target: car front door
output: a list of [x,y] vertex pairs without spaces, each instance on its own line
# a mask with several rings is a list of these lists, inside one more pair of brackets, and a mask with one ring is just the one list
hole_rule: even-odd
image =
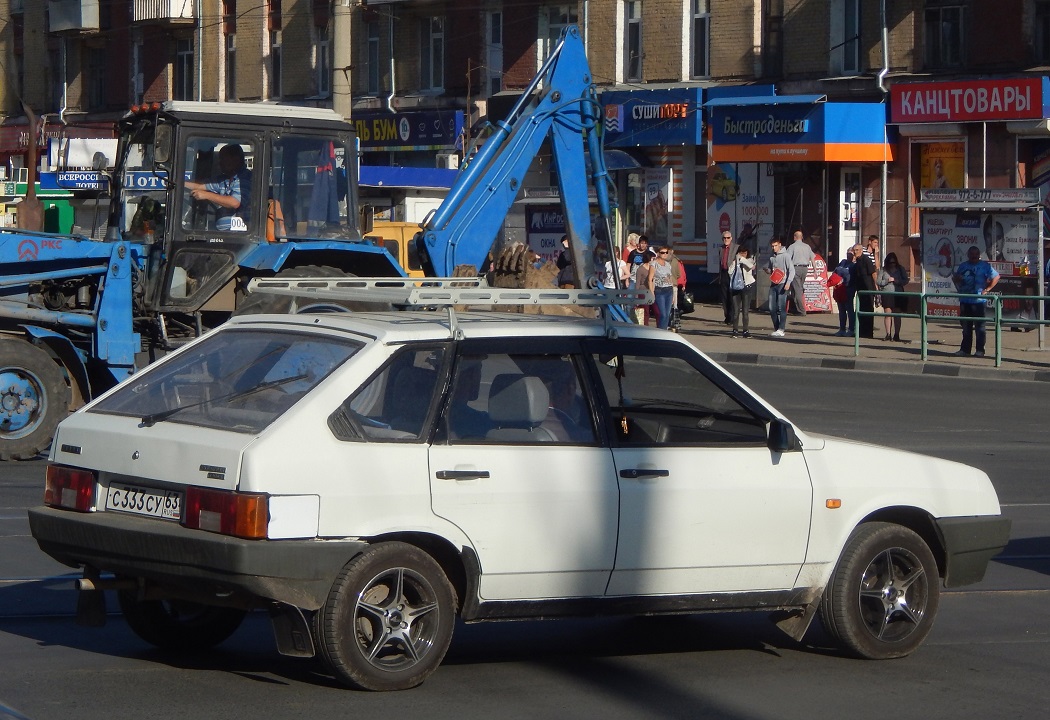
[[457,525],[469,539],[481,566],[480,593],[482,601],[603,596],[615,558],[618,508],[618,488],[610,450],[599,442],[592,405],[582,384],[580,347],[533,339],[520,345],[506,339],[495,343],[461,343],[453,371],[453,380],[430,456],[433,512]]
[[613,454],[620,486],[620,514],[616,562],[608,593],[614,596],[756,591],[792,588],[806,554],[812,502],[811,482],[802,451],[775,453],[767,445],[768,412],[708,361],[680,343],[624,340],[592,342],[589,354],[605,398],[604,412],[614,440]]

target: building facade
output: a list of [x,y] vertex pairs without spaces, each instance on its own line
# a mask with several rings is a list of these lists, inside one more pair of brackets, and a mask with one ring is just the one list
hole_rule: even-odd
[[[640,231],[679,248],[692,267],[708,272],[708,241],[726,227],[762,248],[768,238],[801,229],[831,263],[852,243],[874,233],[919,276],[921,262],[919,196],[922,188],[946,181],[958,187],[1036,187],[1050,175],[1050,135],[1042,79],[1050,73],[1050,0],[627,0],[482,0],[476,3],[433,0],[0,0],[0,112],[0,160],[9,179],[24,166],[28,138],[23,102],[46,121],[37,138],[43,153],[49,134],[112,137],[112,122],[133,104],[175,98],[238,102],[275,101],[333,107],[358,126],[369,193],[382,218],[415,220],[438,203],[448,174],[423,172],[414,186],[397,167],[451,172],[485,136],[485,122],[503,117],[567,25],[579,25],[606,111],[604,135],[619,205],[617,237]],[[532,241],[556,233],[557,196],[548,153],[537,156],[504,238]],[[931,98],[1005,94],[1007,85],[1027,88],[1030,105],[1002,104],[969,113],[929,112]]]

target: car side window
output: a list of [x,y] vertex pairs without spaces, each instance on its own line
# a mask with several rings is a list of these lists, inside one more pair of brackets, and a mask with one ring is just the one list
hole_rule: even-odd
[[594,353],[593,358],[608,404],[607,421],[619,445],[640,446],[672,446],[765,444],[767,435],[765,419],[755,414],[684,358],[655,354],[627,353]]
[[350,440],[418,440],[422,437],[438,389],[443,378],[444,348],[429,346],[402,350],[340,407],[330,420],[330,426],[339,438]]
[[445,419],[448,442],[455,444],[484,443],[514,444],[531,443],[591,444],[597,441],[591,411],[580,379],[579,364],[572,355],[548,354],[498,354],[462,354],[457,361]]

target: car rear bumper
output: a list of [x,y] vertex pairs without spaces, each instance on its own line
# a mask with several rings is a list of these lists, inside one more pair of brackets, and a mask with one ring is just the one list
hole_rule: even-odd
[[60,562],[72,566],[88,565],[119,576],[140,577],[186,594],[226,596],[232,593],[249,597],[275,600],[308,610],[316,610],[323,604],[336,576],[343,566],[367,546],[365,542],[338,540],[246,540],[183,527],[176,523],[113,513],[81,513],[47,507],[29,509],[31,532],[41,549]]
[[999,516],[984,517],[940,518],[936,522],[946,550],[945,587],[957,587],[978,582],[983,579],[989,561],[1003,550],[1009,540],[1010,520]]

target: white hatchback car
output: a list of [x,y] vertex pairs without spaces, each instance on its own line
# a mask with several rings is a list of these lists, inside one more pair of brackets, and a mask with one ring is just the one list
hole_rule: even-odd
[[269,609],[281,653],[322,656],[341,682],[382,691],[416,686],[437,668],[449,645],[457,615],[466,622],[606,613],[639,614],[767,609],[790,635],[800,640],[815,614],[850,653],[871,659],[911,654],[931,631],[941,588],[977,582],[1008,539],[1009,526],[986,473],[953,462],[803,432],[685,340],[664,331],[590,320],[490,313],[406,312],[239,317],[128,380],[61,423],[50,454],[44,507],[30,510],[32,533],[47,554],[83,570],[81,619],[100,620],[102,590],[116,589],[127,623],[145,640],[165,648],[202,649],[227,639],[249,609]]

